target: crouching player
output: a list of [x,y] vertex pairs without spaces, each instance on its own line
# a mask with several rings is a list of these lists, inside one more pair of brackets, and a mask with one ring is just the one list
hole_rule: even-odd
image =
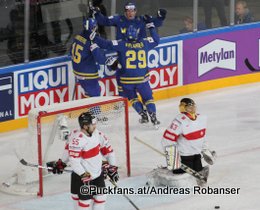
[[[216,155],[215,151],[210,151],[208,148],[207,142],[205,137],[206,133],[206,117],[197,113],[196,110],[196,104],[192,99],[188,98],[184,98],[180,100],[179,109],[180,113],[176,116],[170,125],[165,131],[163,135],[162,144],[166,155],[167,165],[167,169],[172,170],[174,174],[180,174],[185,173],[180,167],[180,162],[187,166],[196,171],[201,173],[204,177],[208,177],[209,170],[208,166],[204,167],[202,166],[201,155],[202,154],[205,161],[211,165],[214,163]],[[197,180],[198,185],[204,185],[207,183],[201,183],[201,181]]]

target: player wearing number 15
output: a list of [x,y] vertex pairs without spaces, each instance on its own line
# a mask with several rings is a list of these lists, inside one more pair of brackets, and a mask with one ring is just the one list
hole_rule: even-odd
[[79,34],[75,36],[70,51],[73,69],[73,71],[81,86],[84,90],[86,98],[87,97],[100,96],[100,87],[98,82],[99,78],[98,71],[99,67],[98,63],[105,63],[105,56],[102,50],[97,45],[92,43],[88,38],[86,33],[87,29],[89,31],[96,30],[97,24],[95,20],[90,18],[90,19],[83,21],[83,31]]
[[152,123],[157,127],[160,123],[156,117],[156,107],[154,102],[152,90],[149,83],[149,71],[147,63],[148,55],[148,51],[152,49],[158,45],[160,39],[156,31],[153,23],[149,22],[145,26],[150,29],[151,37],[145,38],[139,38],[139,30],[132,25],[129,26],[126,33],[126,40],[117,40],[109,41],[95,35],[94,31],[89,37],[102,48],[114,50],[118,52],[119,57],[119,61],[122,66],[119,79],[123,89],[124,94],[132,104],[133,107],[142,118],[138,121],[141,123],[148,123],[148,114],[144,111],[142,102],[138,98],[137,93],[139,93],[142,98],[143,103],[146,107]]

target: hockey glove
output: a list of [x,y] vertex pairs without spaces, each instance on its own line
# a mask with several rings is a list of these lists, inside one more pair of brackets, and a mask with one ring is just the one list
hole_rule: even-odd
[[99,7],[95,7],[91,5],[89,8],[91,10],[93,18],[97,13],[100,13],[100,8]]
[[164,20],[166,18],[167,10],[163,9],[159,9],[157,13],[157,15],[158,17],[163,19]]
[[153,22],[148,23],[146,24],[146,28],[151,29],[151,28],[155,28],[155,26]]
[[149,23],[152,22],[152,16],[146,14],[143,16],[144,20],[145,23]]
[[118,168],[118,167],[110,165],[108,169],[108,170],[107,174],[110,179],[114,182],[116,183],[119,179]]
[[205,161],[206,162],[210,165],[213,165],[215,163],[216,159],[217,156],[215,151],[211,151],[208,149],[204,149],[203,151],[202,149],[202,154]]
[[48,168],[49,166],[48,171],[53,173],[54,174],[62,174],[64,170],[64,168],[68,165],[65,163],[60,159],[58,161],[54,161],[48,162],[46,164]]
[[81,177],[81,181],[85,184],[92,180],[91,175],[89,172],[86,172],[79,177]]
[[64,126],[63,125],[60,129],[60,139],[66,141],[67,141],[69,136],[70,132],[68,128]]
[[102,164],[102,170],[104,178],[105,179],[106,179],[108,174],[108,170],[110,166],[108,162],[107,161],[103,161]]
[[117,58],[112,56],[108,57],[108,58],[105,63],[108,67],[110,67],[111,70],[115,71],[122,68],[122,67]]

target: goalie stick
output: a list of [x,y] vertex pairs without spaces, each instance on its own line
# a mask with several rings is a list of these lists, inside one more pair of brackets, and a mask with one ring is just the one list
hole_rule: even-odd
[[[22,159],[19,160],[19,162],[23,165],[31,167],[39,168],[44,169],[53,170],[53,168],[51,167],[44,166],[32,163],[27,162],[27,161],[22,158]],[[72,172],[72,170],[67,169],[63,169],[64,172]]]
[[255,72],[256,71],[260,71],[260,69],[257,69],[252,66],[247,57],[244,62],[245,62],[245,64],[249,70]]
[[[206,182],[207,180],[207,178],[203,176],[203,175],[187,166],[182,163],[181,164],[180,168],[185,171],[185,172],[198,179]],[[135,135],[134,139],[139,142],[143,144],[159,154],[165,157],[165,154],[159,150],[158,150],[145,142],[137,137]]]

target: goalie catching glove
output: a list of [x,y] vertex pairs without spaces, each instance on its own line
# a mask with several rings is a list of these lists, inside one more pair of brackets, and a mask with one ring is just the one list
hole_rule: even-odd
[[211,151],[208,149],[203,149],[202,152],[203,157],[206,162],[210,165],[213,165],[215,163],[216,159],[217,156],[215,151]]
[[107,177],[107,176],[114,182],[116,183],[119,179],[118,168],[117,166],[108,165],[110,164],[106,161],[103,161],[102,165],[102,169],[104,176],[105,180]]
[[48,168],[48,171],[53,173],[54,174],[62,174],[64,170],[64,168],[68,165],[65,163],[60,159],[58,161],[54,161],[48,162],[46,164]]

